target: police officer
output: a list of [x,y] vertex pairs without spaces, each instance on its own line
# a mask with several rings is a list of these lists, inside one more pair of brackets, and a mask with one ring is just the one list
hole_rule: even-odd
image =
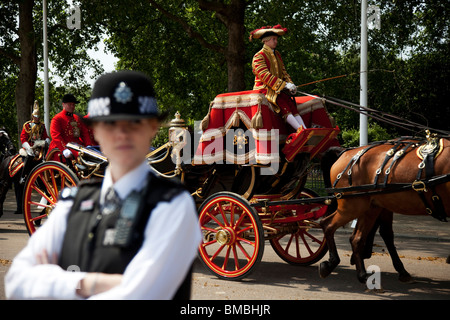
[[148,78],[139,72],[129,71],[120,71],[101,76],[95,83],[89,106],[89,121],[92,125],[95,138],[110,162],[102,182],[89,181],[80,183],[78,188],[63,190],[62,197],[44,225],[33,234],[28,244],[14,260],[5,279],[7,298],[114,299],[158,299],[189,298],[190,288],[190,271],[201,237],[194,202],[189,193],[177,182],[159,177],[152,171],[145,158],[152,139],[158,131],[161,117],[157,107],[153,88]]

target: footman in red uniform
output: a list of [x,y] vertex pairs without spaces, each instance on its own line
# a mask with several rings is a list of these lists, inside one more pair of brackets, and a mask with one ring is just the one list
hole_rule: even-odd
[[287,30],[280,25],[269,27],[262,27],[251,32],[250,37],[250,42],[254,39],[261,39],[264,45],[262,49],[254,55],[252,63],[252,70],[255,76],[254,90],[259,90],[264,93],[276,112],[281,114],[284,120],[297,131],[306,127],[302,119],[297,110],[296,104],[292,97],[283,89],[287,89],[293,96],[296,92],[296,88],[286,70],[279,52],[275,50],[278,42],[278,37],[286,34]]
[[[80,102],[71,94],[65,94],[62,101],[63,110],[54,117],[51,122],[50,131],[52,140],[50,144],[48,153],[51,157],[50,160],[61,161],[62,157],[60,156],[64,149],[67,143],[72,142],[84,146],[95,145],[90,136],[88,129],[79,116],[74,113],[75,105]],[[55,147],[59,149],[59,152],[54,152]]]

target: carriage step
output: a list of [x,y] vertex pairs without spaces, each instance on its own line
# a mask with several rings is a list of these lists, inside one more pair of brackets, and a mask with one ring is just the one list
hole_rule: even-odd
[[337,136],[340,131],[338,127],[334,128],[317,128],[301,129],[300,131],[290,134],[286,140],[286,143],[282,151],[286,158],[286,160],[290,162],[294,160],[295,156],[300,153],[309,153],[312,160],[315,156],[319,153],[324,151],[329,145],[332,140]]

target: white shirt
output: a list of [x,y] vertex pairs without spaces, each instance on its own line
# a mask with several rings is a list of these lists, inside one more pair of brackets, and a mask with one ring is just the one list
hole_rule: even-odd
[[[144,240],[141,248],[124,271],[122,281],[120,285],[106,292],[90,297],[90,299],[171,299],[185,277],[196,255],[201,239],[201,234],[194,201],[188,192],[183,192],[169,202],[160,202],[153,210],[144,232]],[[27,245],[15,258],[5,278],[5,291],[8,299],[80,299],[76,292],[79,282],[86,274],[75,269],[69,270],[64,270],[56,264],[37,264],[36,255],[46,250],[50,258],[60,254],[67,223],[67,217],[74,200],[59,201],[46,222],[31,236]],[[142,189],[146,180],[147,175],[151,168],[145,163],[127,174],[113,185],[122,200],[132,191]],[[107,168],[101,189],[101,203],[107,190],[112,184],[111,174]]]

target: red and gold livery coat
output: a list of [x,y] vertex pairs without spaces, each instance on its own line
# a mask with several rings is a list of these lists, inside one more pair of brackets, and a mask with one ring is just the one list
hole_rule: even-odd
[[49,148],[49,154],[53,149],[57,148],[62,152],[65,148],[66,144],[69,142],[75,143],[83,146],[94,145],[95,143],[91,140],[87,126],[83,122],[81,118],[78,115],[69,113],[63,110],[54,117],[51,122],[50,128],[50,132],[52,139]]
[[42,123],[35,123],[31,121],[28,121],[24,123],[23,128],[21,132],[20,138],[22,145],[24,142],[28,142],[30,146],[33,146],[35,141],[40,140],[45,140],[49,138],[44,124]]
[[275,112],[280,112],[280,109],[276,101],[279,94],[284,88],[287,82],[293,82],[286,70],[280,54],[278,51],[272,49],[265,44],[262,49],[254,55],[252,63],[252,70],[255,76],[254,90],[263,90],[267,98],[274,106]]

